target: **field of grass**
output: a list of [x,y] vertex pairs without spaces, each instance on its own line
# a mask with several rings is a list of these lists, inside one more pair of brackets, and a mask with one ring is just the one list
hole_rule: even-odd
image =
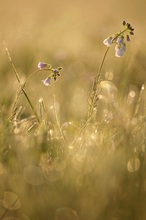
[[[145,57],[146,49],[145,36],[146,32],[144,28],[146,23],[145,4],[142,0],[138,1],[125,0],[118,2],[114,0],[100,2],[93,0],[89,2],[81,0],[77,1],[64,0],[60,1],[45,0],[39,1],[30,0],[22,1],[14,0],[13,2],[0,0],[0,24],[1,28],[0,45],[1,60],[0,65],[1,88],[0,99],[0,220],[142,220],[146,219],[146,97],[145,85],[146,75],[146,68]],[[123,20],[129,22],[134,29],[134,35],[130,35],[131,42],[126,42],[126,53],[120,57],[115,57],[114,43],[117,44],[114,38],[109,48],[102,42],[109,36],[123,30]],[[46,68],[38,68],[39,62],[47,63]],[[50,85],[46,87],[42,81],[48,77]]]

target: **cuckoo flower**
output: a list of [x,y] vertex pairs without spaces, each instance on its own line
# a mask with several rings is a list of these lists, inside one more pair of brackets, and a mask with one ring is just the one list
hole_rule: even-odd
[[112,43],[113,38],[110,36],[103,41],[104,44],[109,47],[111,44],[112,46],[113,41]]
[[43,79],[42,81],[45,86],[49,86],[51,83],[51,77],[47,77],[44,81]]
[[123,26],[125,27],[124,30],[117,33],[111,36],[110,36],[103,41],[104,44],[109,47],[113,44],[117,44],[115,46],[115,55],[116,57],[120,57],[123,56],[126,50],[126,42],[130,42],[130,36],[128,35],[134,35],[134,28],[130,25],[132,24],[130,24],[125,21],[123,21]]
[[125,43],[123,44],[117,44],[115,48],[115,55],[116,57],[120,57],[123,56],[126,50],[126,44]]
[[38,68],[41,69],[42,69],[48,66],[48,64],[43,62],[39,62],[38,64]]
[[60,76],[60,72],[63,68],[62,67],[52,68],[51,65],[43,62],[39,62],[38,64],[38,68],[41,70],[43,70],[43,69],[48,71],[49,73],[49,75],[46,79],[42,80],[42,81],[45,86],[49,86],[51,84],[51,80],[54,79],[54,81],[56,81],[58,76]]

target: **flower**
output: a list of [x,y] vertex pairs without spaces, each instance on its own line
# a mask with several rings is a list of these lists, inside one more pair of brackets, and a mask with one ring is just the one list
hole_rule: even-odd
[[48,67],[44,70],[47,70],[49,73],[49,75],[46,79],[42,80],[41,80],[45,86],[49,86],[51,84],[51,80],[54,79],[54,81],[56,81],[58,76],[60,76],[60,72],[63,68],[62,67],[52,68],[51,65],[43,62],[39,62],[38,64],[38,68],[40,68],[40,70],[41,70],[46,67]]
[[48,64],[43,62],[39,62],[38,64],[38,68],[41,69],[42,69],[48,66]]
[[122,46],[122,44],[117,44],[115,48],[115,56],[118,57],[119,57],[123,56],[126,50],[126,45],[125,42]]
[[109,47],[113,42],[112,43],[113,38],[110,36],[104,40],[103,43],[107,46]]
[[42,81],[45,86],[49,86],[51,83],[51,77],[47,77],[44,81],[43,79]]
[[[116,35],[112,37],[112,36],[109,37],[103,41],[104,44],[109,47],[110,45],[115,43],[116,44],[115,49],[115,55],[116,57],[120,57],[123,56],[126,50],[126,45],[124,39],[125,41],[124,35],[122,34],[116,34]],[[129,41],[129,39],[127,36],[127,41]]]
[[116,44],[115,49],[115,56],[118,57],[122,57],[126,50],[126,45],[125,41],[130,42],[131,40],[129,36],[130,35],[134,35],[134,28],[130,25],[132,24],[125,22],[127,21],[123,21],[123,26],[125,26],[124,30],[116,33],[115,35],[110,36],[103,41],[103,42],[106,46],[110,47],[111,44]]
[[118,37],[116,41],[119,45],[120,44],[124,45],[124,36],[122,35],[123,36]]

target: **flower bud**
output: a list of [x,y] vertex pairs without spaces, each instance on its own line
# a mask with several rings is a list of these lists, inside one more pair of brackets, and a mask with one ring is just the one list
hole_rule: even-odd
[[44,80],[41,81],[43,82],[45,86],[49,86],[51,83],[51,77],[48,77]]
[[39,62],[38,64],[38,68],[41,69],[42,69],[48,66],[48,64],[43,62]]

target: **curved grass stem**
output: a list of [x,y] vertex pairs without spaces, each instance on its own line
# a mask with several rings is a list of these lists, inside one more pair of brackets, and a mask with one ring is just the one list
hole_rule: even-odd
[[39,69],[31,73],[26,79],[24,83],[25,86],[26,84],[32,76],[42,71],[51,71],[51,68],[42,68],[44,69]]
[[34,114],[35,115],[38,122],[39,124],[40,122],[40,120],[38,115],[37,112],[36,112],[34,107],[32,103],[25,90],[24,89],[24,85],[26,84],[22,84],[18,73],[16,69],[14,64],[10,55],[10,53],[7,47],[6,46],[5,41],[4,43],[5,49],[9,60],[14,71],[15,75],[20,87],[20,89],[18,93],[18,98],[21,92],[22,91],[30,106]]

